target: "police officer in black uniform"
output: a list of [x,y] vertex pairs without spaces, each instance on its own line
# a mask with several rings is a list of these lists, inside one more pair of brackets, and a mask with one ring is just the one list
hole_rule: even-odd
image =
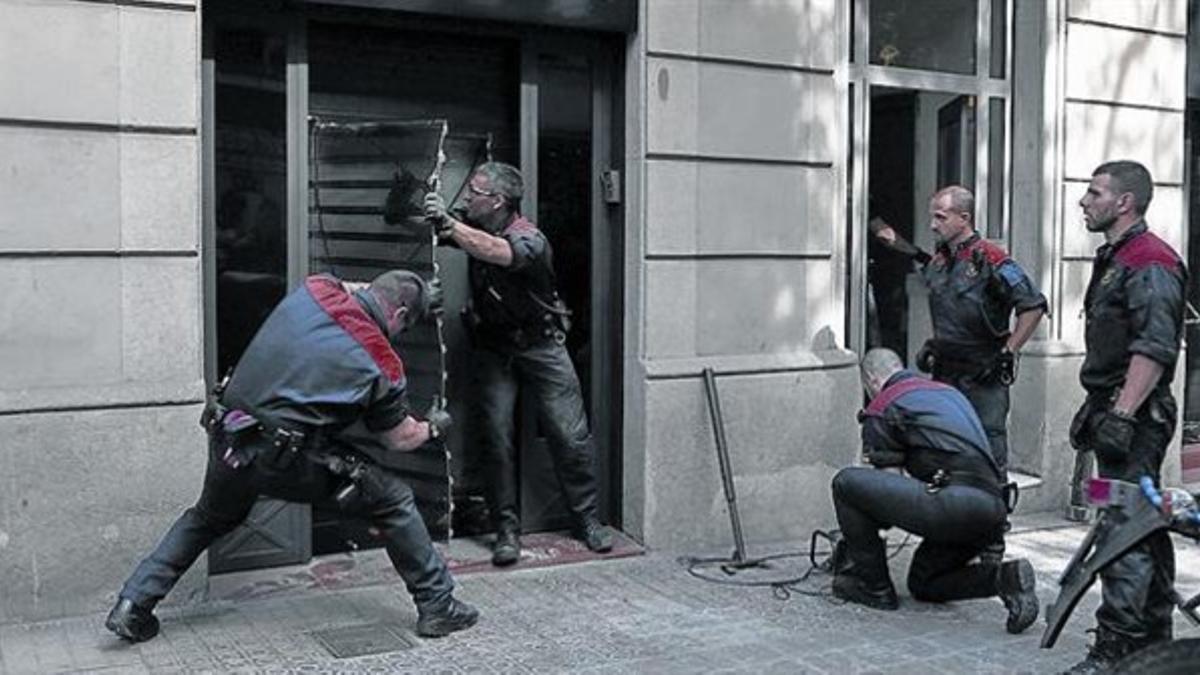
[[[1098,166],[1080,203],[1088,231],[1104,233],[1105,243],[1097,251],[1084,303],[1086,354],[1079,378],[1088,395],[1072,424],[1071,441],[1076,450],[1094,452],[1099,476],[1135,482],[1147,474],[1159,485],[1161,465],[1176,424],[1177,408],[1170,387],[1182,340],[1186,268],[1174,249],[1148,230],[1144,215],[1153,194],[1153,183],[1145,166],[1131,161],[1113,161]],[[1098,627],[1087,657],[1068,672],[1077,673],[1104,672],[1123,656],[1142,647],[1172,637],[1174,555],[1170,537],[1164,529],[1101,571],[1102,603],[1096,614]]]
[[[833,555],[835,597],[879,609],[896,609],[899,603],[888,572],[885,547],[878,531],[895,526],[923,537],[909,568],[908,587],[914,599],[935,602],[999,596],[1008,610],[1006,629],[1011,633],[1021,633],[1036,620],[1038,609],[1033,568],[1026,559],[1007,561],[1000,566],[972,561],[1005,527],[1006,503],[1002,495],[1001,475],[980,422],[968,400],[953,387],[925,379],[905,369],[896,353],[883,348],[870,350],[862,361],[863,385],[871,402],[860,415],[865,460],[876,467],[845,467],[832,480],[834,505],[842,536]],[[877,469],[901,466],[909,475]]]
[[[964,393],[980,417],[1003,478],[1008,465],[1007,422],[1009,407],[1009,387],[1015,379],[1017,356],[1047,310],[1047,300],[1034,286],[1020,266],[999,246],[984,239],[974,230],[974,198],[970,191],[960,186],[950,186],[935,193],[930,202],[931,227],[937,241],[936,252],[920,272],[927,286],[934,335],[917,356],[917,367],[933,373],[934,379],[952,385]],[[1010,317],[1016,313],[1016,324],[1010,331]]]
[[474,425],[487,467],[489,505],[497,535],[493,550],[493,563],[500,566],[516,563],[520,553],[514,437],[514,410],[520,387],[532,392],[542,430],[547,437],[558,479],[574,521],[573,533],[593,551],[606,552],[613,547],[612,535],[598,520],[593,447],[577,375],[564,345],[569,323],[569,312],[557,294],[550,245],[542,232],[518,211],[523,194],[523,180],[517,168],[496,161],[481,165],[471,177],[453,214],[448,213],[443,199],[434,191],[426,195],[425,212],[443,240],[458,246],[469,255],[470,303],[463,316],[473,343],[473,370],[476,400]]
[[436,551],[415,505],[413,493],[397,474],[374,462],[366,438],[377,440],[386,451],[408,452],[446,433],[450,417],[436,405],[423,420],[413,416],[407,404],[403,364],[390,344],[409,326],[437,309],[431,288],[411,272],[392,271],[353,291],[335,278],[323,274],[311,277],[276,306],[247,348],[226,384],[213,392],[202,420],[209,434],[209,455],[203,490],[196,504],[180,516],[153,552],[140,563],[124,585],[105,625],[122,638],[136,642],[152,639],[160,628],[152,610],[197,558],[215,540],[245,521],[259,495],[307,503],[327,502],[349,515],[366,518],[386,541],[386,551],[418,608],[418,635],[440,637],[475,624],[479,611],[453,597],[453,579]]

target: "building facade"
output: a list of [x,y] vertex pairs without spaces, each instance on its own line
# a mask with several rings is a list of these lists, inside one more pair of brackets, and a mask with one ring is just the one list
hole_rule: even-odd
[[[207,384],[228,367],[272,300],[314,270],[363,275],[384,242],[404,240],[355,199],[378,206],[392,188],[328,158],[313,129],[323,121],[358,124],[437,119],[449,123],[447,170],[465,172],[473,152],[518,164],[529,182],[524,209],[547,230],[558,254],[560,284],[578,319],[570,347],[584,381],[598,449],[607,519],[652,548],[707,549],[729,542],[728,519],[702,371],[716,374],[743,524],[750,541],[800,540],[834,522],[827,485],[838,468],[858,461],[858,357],[869,344],[890,344],[911,355],[929,333],[923,293],[913,274],[885,275],[865,233],[879,212],[919,245],[930,247],[926,199],[938,186],[957,181],[975,189],[979,230],[1009,249],[1050,299],[1051,313],[1024,352],[1010,420],[1011,467],[1023,477],[1023,510],[1063,510],[1074,460],[1065,431],[1082,394],[1076,379],[1082,356],[1081,300],[1098,238],[1085,232],[1076,204],[1096,164],[1115,157],[1142,160],[1157,180],[1150,226],[1187,255],[1190,190],[1187,1],[933,0],[902,2],[815,0],[550,0],[504,4],[475,0],[343,0],[247,3],[168,0],[0,0],[0,276],[7,288],[0,310],[0,623],[104,608],[133,564],[197,494],[206,451],[198,420]],[[347,535],[318,514],[263,507],[282,518],[297,559],[335,549]],[[277,531],[264,527],[239,536],[249,564],[277,564]],[[555,526],[555,508],[531,480],[522,493],[527,523]],[[228,566],[228,556],[196,566],[172,599],[202,598],[208,573]],[[545,470],[534,421],[526,420],[520,443],[528,476]],[[471,447],[459,438],[443,476],[470,488]],[[462,259],[438,252],[450,304],[462,301]],[[460,336],[449,330],[451,391],[464,395]],[[1193,464],[1177,442],[1168,461],[1167,481],[1178,483]]]

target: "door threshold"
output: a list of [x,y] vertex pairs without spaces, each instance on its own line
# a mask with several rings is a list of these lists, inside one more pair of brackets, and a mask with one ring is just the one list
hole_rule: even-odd
[[[308,592],[333,591],[367,586],[402,583],[383,548],[316,556],[306,564],[256,569],[208,576],[208,601],[239,601],[271,598]],[[644,554],[644,548],[630,537],[613,529],[614,549],[604,554],[592,552],[581,542],[570,537],[567,532],[542,532],[521,536],[522,549],[520,561],[511,566],[499,568],[491,564],[490,536],[456,538],[448,542],[435,542],[435,546],[456,577],[482,573],[501,573],[584,562],[623,558]]]

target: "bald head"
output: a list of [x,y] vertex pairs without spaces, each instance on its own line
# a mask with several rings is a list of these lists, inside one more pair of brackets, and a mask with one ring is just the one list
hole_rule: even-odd
[[884,348],[876,348],[868,351],[863,358],[860,365],[860,372],[863,385],[869,397],[874,398],[893,375],[904,368],[902,360],[894,351]]

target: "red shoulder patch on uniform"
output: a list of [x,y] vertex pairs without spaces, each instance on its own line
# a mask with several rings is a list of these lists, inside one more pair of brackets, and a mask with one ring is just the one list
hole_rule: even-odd
[[365,349],[375,363],[393,384],[401,381],[404,376],[403,365],[387,338],[376,323],[344,288],[338,280],[328,275],[313,275],[305,280],[306,289],[322,309],[358,343]]
[[535,231],[538,229],[536,225],[520,214],[505,228],[505,232],[522,232]]
[[884,388],[870,403],[864,411],[865,416],[880,416],[895,400],[908,393],[920,390],[939,390],[952,389],[948,385],[921,377],[916,376],[906,378]]
[[978,238],[971,246],[966,246],[959,250],[957,256],[959,260],[964,260],[968,259],[973,255],[975,251],[980,251],[987,261],[993,266],[997,266],[1009,259],[1008,253],[1000,246],[982,238]]
[[1165,242],[1152,232],[1146,231],[1136,236],[1122,246],[1115,254],[1115,259],[1123,265],[1132,269],[1138,270],[1154,265],[1161,265],[1176,273],[1182,265],[1182,261],[1176,252]]

